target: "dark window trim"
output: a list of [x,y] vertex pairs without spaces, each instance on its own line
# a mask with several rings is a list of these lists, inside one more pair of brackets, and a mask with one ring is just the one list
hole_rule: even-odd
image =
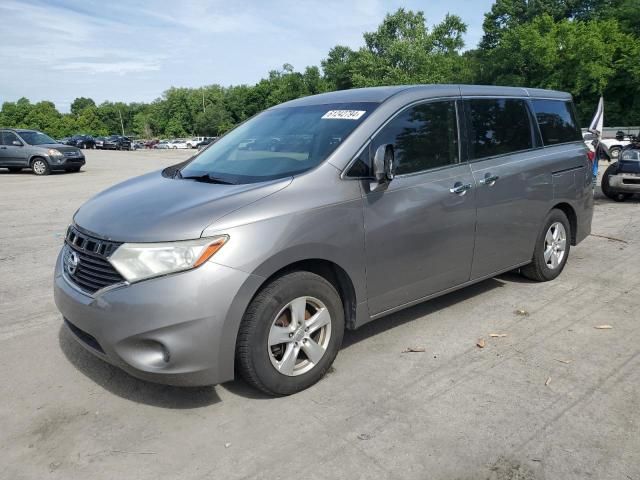
[[458,143],[458,162],[454,164],[437,167],[416,172],[412,172],[407,174],[396,175],[396,178],[402,178],[407,176],[411,176],[454,166],[458,166],[463,163],[462,158],[460,119],[458,104],[462,98],[459,96],[448,96],[426,99],[420,99],[401,107],[397,110],[388,118],[369,136],[364,144],[358,149],[356,154],[352,158],[340,174],[340,178],[344,180],[371,180],[371,176],[362,177],[360,176],[349,176],[348,172],[353,165],[366,148],[370,145],[373,140],[390,122],[410,108],[423,104],[447,101],[454,102],[454,106],[456,115]]
[[[538,97],[511,96],[489,95],[483,96],[463,96],[461,99],[464,106],[465,100],[482,99],[486,100],[497,99],[506,99],[523,100],[529,113],[530,127],[533,147],[516,151],[490,156],[471,159],[469,154],[467,157],[467,163],[472,164],[489,160],[497,159],[514,155],[526,153],[544,149],[544,145],[536,146],[536,141],[533,125],[532,111],[529,106],[529,101]],[[467,134],[467,149],[469,149],[470,140],[468,137],[468,133],[470,130],[470,123],[471,119],[466,117],[467,109],[463,108],[465,115],[465,131]],[[535,119],[536,129],[539,129],[537,119]]]

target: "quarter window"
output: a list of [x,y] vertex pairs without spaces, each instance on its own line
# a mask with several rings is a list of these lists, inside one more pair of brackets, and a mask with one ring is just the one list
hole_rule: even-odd
[[529,111],[524,100],[518,99],[472,99],[465,101],[465,111],[469,127],[469,154],[471,159],[476,159],[512,153],[533,148],[533,136]]
[[581,132],[577,124],[576,119],[575,112],[571,103],[569,102],[557,100],[533,100],[532,102],[542,136],[543,141],[545,145],[553,145],[577,141],[581,140]]
[[441,101],[421,104],[408,109],[397,116],[381,130],[375,138],[371,150],[371,155],[380,145],[393,144],[395,153],[397,174],[407,174],[458,163],[458,138],[455,102],[451,101]]

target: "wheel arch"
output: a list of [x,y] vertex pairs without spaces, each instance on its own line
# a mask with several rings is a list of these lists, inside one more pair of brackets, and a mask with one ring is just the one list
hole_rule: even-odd
[[254,294],[252,300],[262,289],[276,278],[295,271],[307,271],[313,273],[322,277],[330,283],[337,291],[342,301],[343,305],[345,320],[345,327],[349,329],[355,328],[356,322],[356,315],[357,297],[354,284],[350,276],[346,270],[336,263],[330,260],[319,258],[309,258],[307,259],[298,260],[281,267],[266,278]]
[[576,247],[577,243],[577,235],[578,223],[577,214],[574,208],[570,204],[565,202],[562,202],[555,205],[551,210],[556,209],[560,210],[566,215],[569,222],[570,227],[571,231],[571,245]]

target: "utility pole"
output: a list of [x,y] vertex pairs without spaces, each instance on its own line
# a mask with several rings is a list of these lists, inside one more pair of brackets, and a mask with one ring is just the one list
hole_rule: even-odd
[[122,134],[122,136],[125,136],[123,121],[120,109],[118,109],[118,111],[120,119]]

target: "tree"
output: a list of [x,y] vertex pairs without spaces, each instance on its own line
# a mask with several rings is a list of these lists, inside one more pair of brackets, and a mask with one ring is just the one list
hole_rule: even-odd
[[81,97],[77,97],[72,103],[70,107],[71,113],[75,115],[79,115],[84,109],[89,108],[95,108],[96,105],[93,99],[89,98]]

